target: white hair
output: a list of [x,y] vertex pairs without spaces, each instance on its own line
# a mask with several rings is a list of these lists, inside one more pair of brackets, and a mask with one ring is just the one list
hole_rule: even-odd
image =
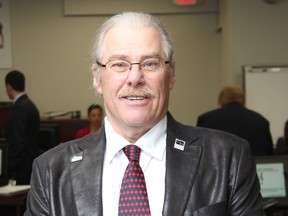
[[[101,59],[103,51],[103,42],[107,32],[112,28],[119,25],[128,25],[148,27],[152,27],[156,29],[160,34],[163,50],[164,48],[164,53],[168,59],[171,63],[170,65],[175,65],[172,62],[174,55],[174,50],[171,43],[168,33],[164,27],[160,22],[161,21],[152,15],[140,12],[123,12],[123,13],[115,15],[110,18],[103,23],[98,32],[95,38],[93,43],[91,57],[93,62]],[[173,73],[175,68],[172,68]]]

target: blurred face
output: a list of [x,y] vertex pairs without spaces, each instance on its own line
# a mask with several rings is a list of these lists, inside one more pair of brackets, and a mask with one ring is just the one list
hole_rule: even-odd
[[96,128],[100,128],[102,124],[102,115],[100,110],[98,109],[92,109],[89,114],[88,117],[88,119],[91,125]]
[[[169,64],[165,64],[160,75],[152,77],[147,75],[140,69],[138,64],[133,64],[130,71],[124,76],[112,72],[104,68],[100,69],[99,77],[96,76],[95,71],[97,65],[93,65],[94,75],[94,84],[98,92],[103,95],[107,117],[115,130],[128,139],[132,137],[137,139],[149,130],[165,116],[168,108],[169,96],[170,91],[173,87],[175,79],[174,75],[171,75]],[[106,35],[103,46],[104,51],[103,56],[99,61],[104,64],[111,60],[118,59],[126,60],[133,63],[138,63],[149,57],[159,57],[166,61],[168,60],[164,54],[162,45],[160,41],[160,34],[153,28],[139,28],[128,26],[118,26],[109,30]]]

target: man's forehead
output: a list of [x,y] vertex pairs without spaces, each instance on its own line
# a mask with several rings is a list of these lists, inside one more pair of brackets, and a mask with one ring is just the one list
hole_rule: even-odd
[[104,38],[104,42],[107,41],[111,40],[113,41],[117,40],[117,41],[122,39],[125,40],[125,39],[135,41],[139,39],[139,40],[143,40],[148,39],[142,35],[153,37],[155,39],[159,39],[159,42],[161,37],[159,31],[153,27],[149,27],[133,25],[118,25],[109,29],[106,33]]
[[130,26],[130,27],[117,26],[110,29],[106,34],[105,38],[103,42],[103,54],[107,56],[128,56],[135,55],[144,56],[142,55],[149,56],[162,56],[163,50],[161,39],[159,32],[155,29],[151,27],[147,28],[148,27],[141,27],[143,28],[137,27],[136,29]]

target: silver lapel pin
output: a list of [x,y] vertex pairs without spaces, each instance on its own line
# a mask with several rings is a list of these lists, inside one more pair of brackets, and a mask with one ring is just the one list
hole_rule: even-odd
[[72,159],[71,158],[71,162],[74,162],[79,161],[83,159],[83,156],[81,155],[74,155]]

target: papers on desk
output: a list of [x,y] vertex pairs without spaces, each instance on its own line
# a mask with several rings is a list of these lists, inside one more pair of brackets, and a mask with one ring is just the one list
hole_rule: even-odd
[[16,186],[10,185],[8,183],[8,185],[0,187],[0,195],[12,195],[28,191],[30,189],[30,185],[14,185]]

